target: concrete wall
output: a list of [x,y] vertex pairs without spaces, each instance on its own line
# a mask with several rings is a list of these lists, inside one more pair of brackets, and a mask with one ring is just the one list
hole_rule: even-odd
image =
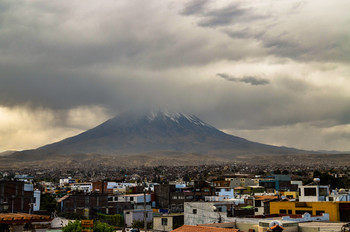
[[[173,229],[173,222],[172,217],[154,217],[153,220],[153,230],[158,231],[172,231]],[[167,218],[167,225],[162,225],[162,218]]]
[[40,204],[41,192],[39,190],[35,190],[34,193],[34,198],[33,211],[39,211],[40,209]]
[[298,229],[299,232],[316,232],[320,231],[320,228],[318,227],[309,227],[299,226]]
[[255,207],[259,210],[255,212],[255,215],[263,215],[264,213],[264,206],[260,206],[262,207]]
[[[131,227],[134,221],[143,221],[144,217],[144,211],[142,210],[125,210],[124,213],[124,220],[127,227]],[[152,210],[148,211],[147,210],[147,214],[146,221],[148,222],[152,222],[153,220],[153,214]]]
[[[193,225],[204,224],[215,223],[219,222],[219,218],[221,217],[221,222],[226,222],[231,221],[227,218],[226,211],[226,203],[210,202],[185,202],[184,207],[184,224],[187,225]],[[217,207],[221,207],[223,208],[222,212],[215,212],[213,208],[214,204]]]
[[[299,197],[299,201],[304,202],[313,202],[322,201],[327,199],[328,198],[320,193],[323,192],[329,193],[329,189],[328,186],[318,186],[314,185],[316,186],[299,186],[300,193]],[[315,189],[316,194],[313,196],[305,196],[305,190],[307,189]]]
[[256,223],[252,223],[240,222],[236,222],[236,228],[240,230],[241,231],[249,231],[249,229],[255,229],[253,230],[258,231],[259,225]]

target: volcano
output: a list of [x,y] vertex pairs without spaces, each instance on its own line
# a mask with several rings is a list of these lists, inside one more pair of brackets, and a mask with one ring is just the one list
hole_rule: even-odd
[[202,154],[231,159],[236,156],[263,155],[294,154],[304,152],[299,150],[291,148],[273,146],[254,142],[235,136],[227,134],[204,122],[194,115],[174,112],[153,111],[139,113],[129,112],[121,114],[116,117],[109,120],[96,127],[77,135],[52,144],[47,145],[34,150],[29,150],[15,153],[14,155],[29,159],[34,156],[43,158],[47,156],[60,155],[94,154],[105,155],[123,155],[156,152],[176,152]]

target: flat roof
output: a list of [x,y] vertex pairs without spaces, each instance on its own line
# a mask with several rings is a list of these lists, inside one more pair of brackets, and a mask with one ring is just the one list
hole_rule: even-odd
[[40,215],[21,213],[1,213],[0,216],[0,224],[11,224],[18,223],[37,222],[41,222],[50,221],[53,219],[49,216]]
[[[144,194],[142,193],[138,194],[130,194],[116,195],[119,197],[133,197],[144,196]],[[151,195],[148,193],[146,193],[146,195]]]
[[184,213],[176,213],[166,214],[167,213],[159,215],[155,215],[152,217],[173,217],[180,216],[184,216]]

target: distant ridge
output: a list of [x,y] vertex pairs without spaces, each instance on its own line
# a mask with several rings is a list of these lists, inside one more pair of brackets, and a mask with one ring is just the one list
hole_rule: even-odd
[[8,151],[0,152],[0,156],[8,156],[14,153],[15,152],[17,151],[10,150]]
[[77,135],[52,144],[47,145],[34,150],[23,151],[14,153],[13,157],[17,157],[23,160],[44,159],[59,155],[95,154],[102,155],[123,155],[148,153],[153,152],[159,154],[160,151],[174,151],[184,153],[192,153],[208,155],[220,158],[231,159],[236,156],[265,155],[276,155],[305,153],[305,151],[290,148],[273,146],[249,141],[245,139],[225,133],[204,122],[194,115],[167,111],[149,111],[137,112],[130,111],[119,115],[103,123],[96,127]]

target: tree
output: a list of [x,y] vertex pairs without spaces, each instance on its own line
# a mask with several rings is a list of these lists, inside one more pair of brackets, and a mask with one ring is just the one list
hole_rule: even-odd
[[93,231],[96,232],[113,232],[115,231],[114,227],[107,224],[108,223],[103,223],[98,221],[94,224]]
[[[134,220],[132,224],[132,227],[137,228],[144,228],[144,221],[142,220]],[[153,223],[151,222],[147,222],[147,228],[150,229],[153,227]]]
[[50,213],[51,213],[57,210],[57,203],[54,196],[53,196],[49,194],[43,194],[41,195],[40,204],[40,209],[42,210],[46,210]]
[[74,221],[76,222],[69,222],[67,226],[63,227],[62,231],[65,232],[81,232],[82,230],[81,222],[78,220]]
[[123,216],[119,214],[111,215],[107,215],[99,213],[97,213],[97,215],[98,219],[110,225],[117,226],[121,227],[125,225],[124,224]]

